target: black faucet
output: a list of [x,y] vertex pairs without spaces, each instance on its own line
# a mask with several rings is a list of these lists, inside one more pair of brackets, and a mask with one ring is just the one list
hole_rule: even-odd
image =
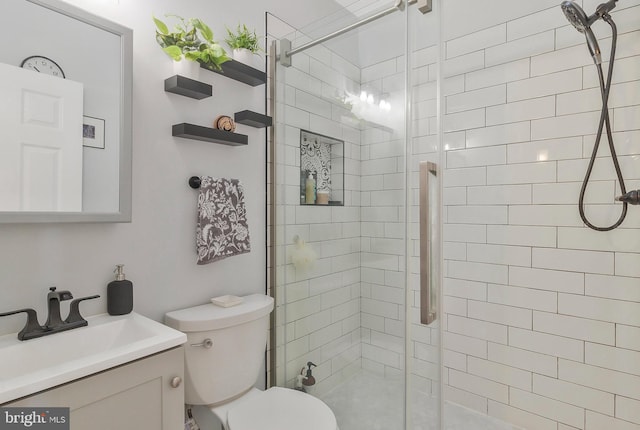
[[88,325],[88,322],[80,315],[79,308],[79,303],[83,301],[100,297],[99,295],[85,297],[72,300],[68,317],[63,321],[60,314],[60,302],[74,298],[69,291],[56,291],[56,287],[51,287],[49,293],[47,294],[48,316],[45,324],[41,326],[38,321],[37,314],[34,309],[27,308],[4,313],[0,313],[0,317],[12,315],[24,312],[27,313],[27,322],[25,326],[17,335],[18,339],[22,341],[40,337]]
[[60,302],[63,301],[72,299],[73,295],[68,291],[65,290],[61,291],[56,291],[56,287],[51,287],[50,291],[47,295],[48,311],[48,317],[44,326],[50,330],[54,330],[64,324],[60,314]]

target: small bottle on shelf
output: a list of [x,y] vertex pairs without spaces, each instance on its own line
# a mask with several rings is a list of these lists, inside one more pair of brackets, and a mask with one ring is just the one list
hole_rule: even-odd
[[306,204],[315,204],[316,196],[316,182],[312,175],[312,172],[309,172],[308,176],[305,183],[305,190]]

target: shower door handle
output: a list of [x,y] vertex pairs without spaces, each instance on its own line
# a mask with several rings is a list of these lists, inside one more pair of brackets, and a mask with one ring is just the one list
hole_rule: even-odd
[[420,207],[420,220],[419,224],[420,232],[419,236],[420,244],[420,323],[427,325],[436,320],[437,315],[437,311],[432,289],[433,287],[431,280],[432,275],[431,270],[432,261],[431,248],[431,221],[430,177],[437,177],[437,164],[426,161],[420,163],[419,179],[420,191],[419,199]]

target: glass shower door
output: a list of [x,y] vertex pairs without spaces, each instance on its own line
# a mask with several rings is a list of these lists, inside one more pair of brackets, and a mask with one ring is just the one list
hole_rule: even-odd
[[442,168],[440,138],[440,78],[441,74],[439,2],[435,1],[431,13],[420,13],[417,8],[409,7],[407,18],[408,56],[407,60],[408,98],[408,186],[408,238],[409,242],[408,283],[411,296],[408,305],[409,326],[407,340],[408,361],[407,384],[407,429],[420,430],[444,429],[441,419],[441,304],[439,299],[441,295],[441,204]]
[[[272,344],[272,384],[303,390],[325,401],[335,413],[341,430],[378,429],[437,429],[439,425],[439,324],[437,319],[428,325],[420,322],[420,238],[418,166],[420,161],[438,162],[436,92],[433,47],[420,42],[408,57],[408,13],[425,18],[415,8],[404,9],[292,56],[290,68],[276,62],[271,69],[274,86],[273,110],[275,129],[273,144],[274,192],[273,288],[277,303]],[[300,31],[272,16],[267,16],[270,35],[279,44],[284,37],[292,41],[293,48],[377,12],[366,8],[324,18]],[[439,179],[433,178],[430,182],[429,219],[423,227],[439,222]],[[429,243],[435,263],[431,283],[438,290],[438,236],[434,233]],[[431,316],[437,316],[437,300],[432,300]]]

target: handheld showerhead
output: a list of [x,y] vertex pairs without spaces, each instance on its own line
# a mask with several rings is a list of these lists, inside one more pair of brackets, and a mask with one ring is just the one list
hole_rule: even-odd
[[566,0],[561,3],[561,8],[567,19],[579,32],[584,33],[590,28],[592,24],[603,17],[616,7],[616,2],[619,0],[609,0],[608,2],[600,4],[593,15],[588,16],[580,6],[571,0]]
[[[598,129],[592,153],[579,196],[578,205],[580,216],[586,226],[597,231],[609,231],[619,227],[626,217],[628,204],[640,204],[640,189],[627,193],[622,174],[614,147],[612,130],[608,107],[608,102],[611,86],[617,39],[617,28],[609,13],[616,5],[617,0],[610,0],[599,5],[593,15],[588,16],[581,7],[572,1],[566,0],[561,3],[561,9],[570,23],[581,33],[585,34],[588,49],[594,60],[599,79],[602,101],[602,105]],[[599,227],[591,223],[586,216],[584,200],[585,194],[596,159],[604,128],[606,128],[607,136],[612,160],[620,186],[623,195],[615,199],[623,202],[621,215],[615,223],[606,227]],[[602,19],[611,26],[612,36],[610,58],[607,77],[605,82],[599,45],[591,27],[598,19]]]
[[586,39],[589,50],[594,60],[595,64],[601,64],[601,52],[596,38],[591,28],[592,24],[604,16],[615,7],[616,0],[611,0],[598,6],[595,13],[591,16],[587,16],[583,9],[572,1],[568,0],[561,3],[561,8],[569,22],[580,32],[585,34]]
[[588,17],[582,8],[578,5],[572,1],[568,0],[561,3],[561,8],[567,19],[579,32],[584,33],[585,29],[589,28],[591,24]]

